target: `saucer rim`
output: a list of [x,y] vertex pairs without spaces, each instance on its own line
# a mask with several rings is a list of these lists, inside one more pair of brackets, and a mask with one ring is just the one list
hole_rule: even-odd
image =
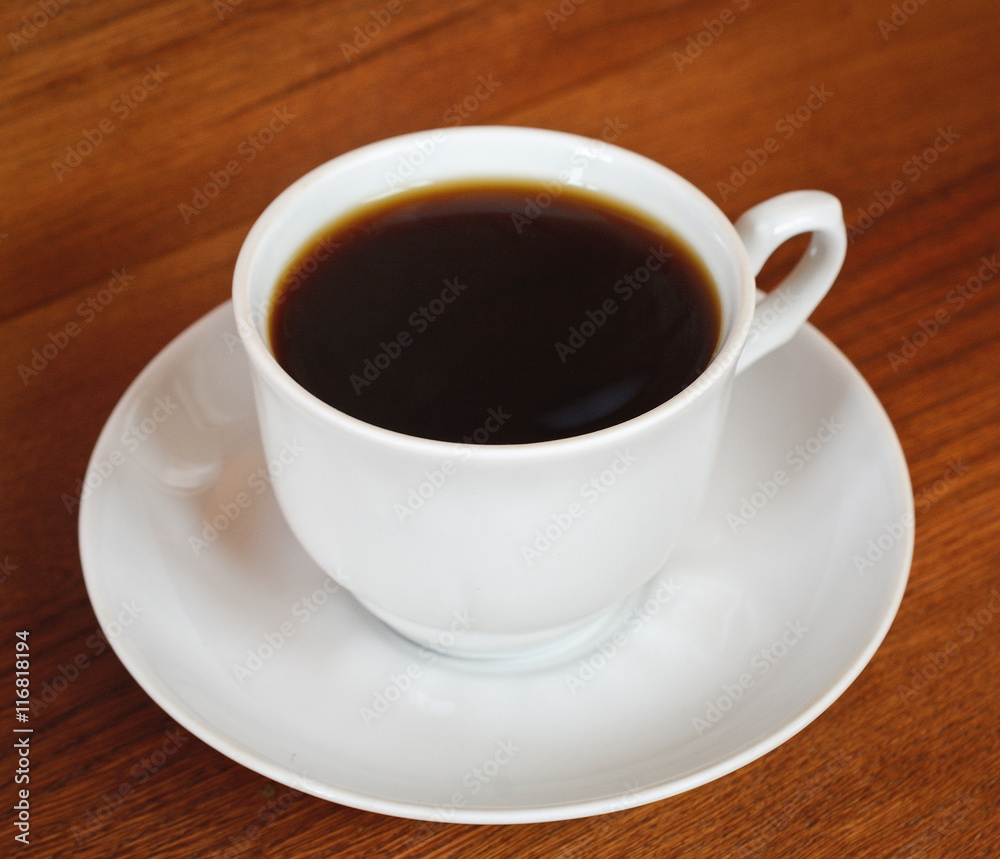
[[[896,485],[887,487],[887,496],[897,491],[903,500],[903,515],[909,523],[899,566],[892,572],[897,582],[882,611],[879,625],[869,633],[867,644],[824,693],[776,729],[717,762],[625,794],[620,792],[589,799],[504,807],[468,806],[452,809],[448,822],[464,824],[514,824],[568,820],[618,811],[676,796],[722,777],[768,754],[811,724],[839,698],[870,663],[892,626],[905,592],[912,563],[915,540],[914,502],[909,471],[900,440],[883,406],[862,374],[826,336],[807,323],[795,338],[812,337],[839,374],[847,373],[853,387],[862,390],[892,450],[892,472]],[[97,534],[98,492],[81,497],[78,524],[79,546],[84,582],[100,626],[118,659],[144,692],[178,724],[223,755],[259,774],[322,799],[354,808],[402,818],[440,822],[440,804],[391,799],[369,792],[344,788],[307,778],[237,742],[188,709],[183,700],[162,689],[154,671],[145,669],[139,648],[108,630],[97,607],[105,605],[99,563],[100,551],[93,536]],[[226,301],[188,326],[157,353],[121,395],[97,439],[86,471],[99,461],[135,394],[162,363],[168,363],[219,322],[217,317],[227,314],[232,318],[231,301]]]

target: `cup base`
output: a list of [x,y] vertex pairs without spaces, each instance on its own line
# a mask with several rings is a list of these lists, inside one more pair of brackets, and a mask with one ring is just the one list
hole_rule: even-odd
[[568,624],[524,633],[498,633],[478,631],[470,627],[468,616],[455,612],[456,621],[448,628],[430,626],[402,618],[363,599],[355,597],[362,606],[396,633],[421,647],[434,651],[442,655],[472,662],[493,663],[524,660],[533,661],[559,655],[603,635],[606,629],[616,624],[623,610],[637,598],[633,593],[594,614]]

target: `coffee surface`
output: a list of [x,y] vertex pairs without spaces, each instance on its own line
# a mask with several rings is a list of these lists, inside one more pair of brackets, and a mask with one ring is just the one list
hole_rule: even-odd
[[271,349],[279,363],[300,385],[335,408],[369,423],[414,436],[455,442],[504,444],[537,442],[578,435],[615,425],[657,407],[691,383],[709,364],[719,340],[720,313],[714,284],[692,250],[666,230],[596,194],[565,186],[497,181],[409,191],[373,204],[334,224],[303,248],[276,287],[269,320]]

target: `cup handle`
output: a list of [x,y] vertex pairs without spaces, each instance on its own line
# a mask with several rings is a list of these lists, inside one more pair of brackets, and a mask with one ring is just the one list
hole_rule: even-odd
[[841,268],[846,253],[847,239],[841,204],[836,197],[822,191],[796,191],[779,195],[748,210],[734,224],[745,246],[755,277],[775,249],[790,238],[803,233],[813,233],[808,248],[791,273],[770,294],[759,293],[748,339],[737,365],[737,373],[742,372],[762,357],[791,339],[829,290]]

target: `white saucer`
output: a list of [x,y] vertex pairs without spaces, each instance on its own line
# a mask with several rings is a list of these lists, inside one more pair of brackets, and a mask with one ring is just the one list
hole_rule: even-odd
[[[486,669],[422,651],[375,620],[309,560],[293,540],[275,504],[256,428],[248,373],[227,303],[184,332],[146,368],[115,408],[94,450],[80,513],[80,541],[85,581],[98,618],[124,665],[152,698],[180,724],[225,755],[267,777],[344,805],[405,817],[473,823],[513,823],[581,817],[654,801],[718,778],[772,750],[821,714],[856,678],[884,638],[902,598],[913,547],[913,497],[900,445],[882,408],[860,375],[826,339],[810,328],[739,378],[708,507],[643,604],[575,652],[537,663]],[[219,537],[204,529],[205,519],[219,527]]]

